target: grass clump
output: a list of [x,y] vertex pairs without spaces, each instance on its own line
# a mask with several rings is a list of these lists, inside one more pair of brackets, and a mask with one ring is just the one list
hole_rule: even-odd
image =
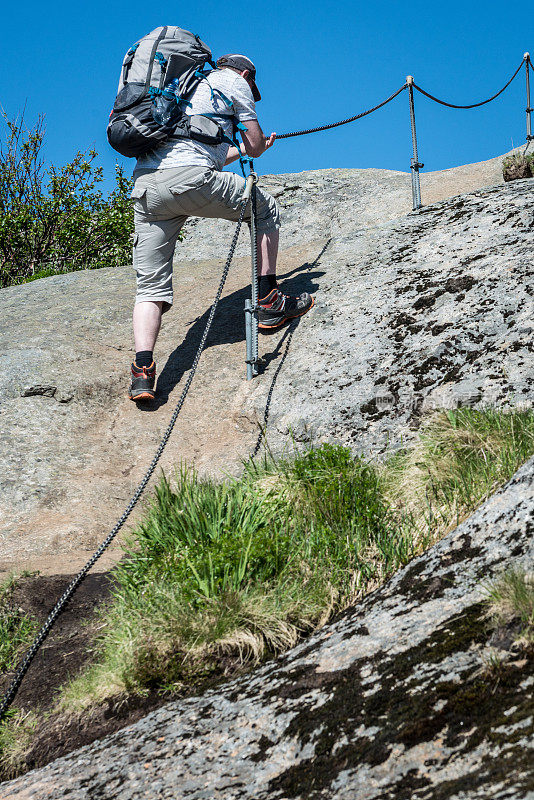
[[173,485],[163,476],[144,522],[127,546],[126,557],[114,574],[117,582],[112,605],[107,612],[100,662],[65,692],[67,703],[76,706],[89,694],[94,697],[122,691],[141,691],[154,686],[174,688],[220,668],[221,660],[230,655],[244,662],[256,662],[267,654],[280,652],[295,644],[302,636],[323,623],[334,611],[344,607],[372,585],[376,585],[412,556],[409,540],[396,527],[382,496],[377,470],[342,447],[328,444],[279,463],[266,458],[261,465],[248,464],[242,478],[218,484],[182,467]]
[[517,153],[504,159],[502,163],[504,181],[507,182],[519,179],[532,177],[534,173],[534,154]]
[[534,573],[528,572],[523,568],[514,568],[505,572],[486,588],[487,596],[488,615],[494,628],[507,627],[516,623],[517,631],[515,638],[516,643],[526,646],[532,646],[534,642]]
[[421,426],[417,441],[408,449],[394,457],[386,464],[382,474],[385,497],[413,528],[423,547],[441,537],[454,528],[512,476],[515,472],[534,452],[534,413],[530,410],[505,412],[494,409],[461,408],[454,411],[444,411],[433,414]]
[[0,586],[0,672],[5,672],[14,668],[22,652],[29,644],[37,629],[37,622],[15,603],[14,595],[17,584],[17,578],[11,574]]
[[340,445],[325,444],[279,462],[267,457],[260,464],[248,463],[241,478],[215,483],[182,466],[173,483],[162,477],[143,521],[126,546],[126,557],[116,569],[113,601],[102,614],[103,627],[96,664],[63,690],[63,708],[76,711],[104,698],[188,687],[243,663],[253,664],[268,655],[283,651],[372,589],[464,519],[512,475],[534,451],[534,415],[531,411],[460,410],[436,413],[423,424],[417,442],[382,465],[372,465]]
[[0,780],[9,780],[19,775],[24,763],[26,754],[30,746],[32,738],[38,723],[38,716],[33,712],[12,708],[7,711],[4,719],[0,724]]

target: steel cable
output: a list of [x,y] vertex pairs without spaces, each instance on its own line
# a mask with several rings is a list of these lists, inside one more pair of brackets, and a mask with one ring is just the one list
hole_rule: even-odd
[[463,109],[467,109],[479,107],[490,102],[502,94],[511,83],[519,72],[523,65],[524,59],[509,80],[501,90],[488,99],[478,103],[467,105],[458,105],[449,103],[441,100],[432,95],[413,82],[413,85],[417,90],[430,99],[440,104],[450,108]]
[[132,512],[152,476],[169,439],[194,377],[227,278],[248,203],[248,198],[242,200],[242,207],[220,282],[204,331],[185,384],[170,421],[151,463],[125,510],[114,527],[86,564],[71,582],[52,610],[20,665],[0,704],[0,723],[14,699],[22,681],[34,658],[47,637],[55,622],[89,571],[111,543]]
[[366,111],[341,121],[314,128],[277,135],[276,139],[279,140],[299,136],[322,131],[330,129],[347,124],[370,114],[387,104],[400,94],[408,85],[404,84],[393,94],[381,103]]

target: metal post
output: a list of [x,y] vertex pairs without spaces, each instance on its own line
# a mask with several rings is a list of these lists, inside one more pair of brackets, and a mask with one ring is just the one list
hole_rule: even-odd
[[256,210],[256,193],[255,184],[257,180],[256,174],[252,170],[247,178],[243,200],[251,202],[251,219],[250,223],[251,241],[251,260],[252,264],[251,285],[252,300],[246,299],[245,304],[246,362],[247,380],[250,380],[258,374],[257,364],[258,360],[258,310],[257,253]]
[[409,99],[413,153],[411,161],[412,194],[413,202],[413,210],[417,210],[422,206],[419,173],[419,169],[424,167],[424,164],[419,162],[418,157],[415,117],[413,91],[413,76],[407,76],[406,80],[409,91]]
[[256,214],[256,184],[254,183],[251,194],[251,223],[250,227],[251,245],[251,289],[252,311],[252,355],[253,363],[252,368],[253,376],[258,375],[257,361],[258,363],[258,264],[257,241]]
[[247,380],[251,380],[254,376],[253,369],[252,346],[252,334],[253,322],[252,317],[253,315],[251,299],[245,299],[245,321],[246,343],[246,368]]
[[531,132],[531,113],[534,109],[530,108],[530,57],[528,51],[524,54],[526,73],[526,97],[527,101],[526,112],[526,126],[527,130],[526,141],[528,142],[532,141],[534,137]]

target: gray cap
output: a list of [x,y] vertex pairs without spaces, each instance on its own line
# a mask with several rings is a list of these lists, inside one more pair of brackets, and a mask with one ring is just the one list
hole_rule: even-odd
[[232,67],[241,71],[248,70],[250,73],[250,80],[252,92],[255,101],[261,100],[261,95],[255,82],[256,72],[255,66],[249,58],[240,54],[226,54],[219,58],[216,63],[217,67]]

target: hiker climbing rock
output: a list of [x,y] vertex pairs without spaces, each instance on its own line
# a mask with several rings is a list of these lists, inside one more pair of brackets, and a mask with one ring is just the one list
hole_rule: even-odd
[[[133,324],[136,356],[131,368],[130,399],[137,401],[153,399],[156,370],[153,354],[163,315],[173,304],[172,268],[175,247],[180,230],[190,215],[239,221],[245,178],[221,169],[244,155],[257,158],[273,145],[277,134],[265,135],[258,121],[254,103],[262,98],[255,82],[256,70],[252,61],[244,55],[228,54],[219,58],[212,72],[193,71],[194,89],[176,96],[175,107],[184,107],[184,112],[174,114],[174,131],[161,142],[151,142],[149,151],[138,153],[133,189],[135,226],[133,260],[137,278],[137,291],[133,316]],[[258,317],[259,328],[265,331],[278,328],[286,322],[307,312],[313,306],[314,300],[307,292],[295,297],[284,295],[277,285],[276,272],[280,223],[279,210],[273,197],[258,188],[256,194],[256,216],[258,247],[259,302]],[[161,100],[158,111],[163,109],[166,93],[172,102],[172,91],[181,84],[172,71],[172,53],[164,71],[165,44],[171,36],[174,45],[178,36],[189,33],[177,28],[168,28],[156,38],[150,53],[157,47],[156,58],[165,76],[160,90],[153,90],[151,94]],[[133,84],[124,79],[142,53],[142,41],[126,59],[123,74],[123,93],[131,100]],[[194,37],[193,48],[204,47],[204,61],[211,63],[210,54],[198,37]],[[240,145],[236,139],[238,129],[244,141]],[[250,205],[243,217],[250,222]],[[121,119],[115,127],[122,137]],[[160,135],[162,129],[155,127],[155,135]],[[115,145],[108,128],[109,141]]]

